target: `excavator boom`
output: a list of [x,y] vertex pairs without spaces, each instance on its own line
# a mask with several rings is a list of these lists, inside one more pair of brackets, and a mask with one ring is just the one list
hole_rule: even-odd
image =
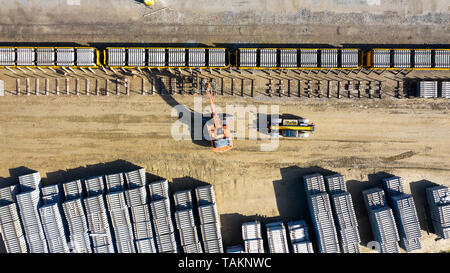
[[206,83],[205,88],[206,86],[206,93],[208,94],[211,107],[211,117],[213,122],[206,124],[211,142],[212,147],[213,151],[218,152],[224,152],[230,150],[233,146],[231,136],[229,129],[226,124],[223,123],[216,111],[213,95],[210,83]]

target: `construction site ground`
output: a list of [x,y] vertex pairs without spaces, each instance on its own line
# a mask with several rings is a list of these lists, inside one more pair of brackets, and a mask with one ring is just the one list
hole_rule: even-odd
[[[426,212],[425,187],[435,183],[450,186],[450,145],[448,136],[450,132],[449,111],[449,100],[401,99],[328,99],[250,97],[216,96],[217,104],[223,108],[225,104],[256,105],[280,104],[280,112],[308,118],[316,124],[318,130],[308,139],[281,139],[278,149],[272,152],[261,152],[261,145],[269,140],[235,140],[235,149],[223,154],[213,153],[208,143],[188,140],[175,141],[172,137],[170,129],[179,116],[172,115],[174,101],[193,108],[193,95],[162,95],[144,96],[135,94],[128,96],[5,96],[0,99],[0,151],[1,177],[10,177],[8,170],[22,166],[39,171],[48,183],[56,183],[68,179],[74,173],[81,177],[90,175],[88,165],[107,164],[95,172],[114,172],[108,167],[132,164],[145,167],[149,174],[174,181],[172,190],[191,188],[204,182],[214,185],[225,245],[235,244],[241,242],[240,225],[245,220],[259,219],[266,221],[280,217],[285,220],[307,218],[306,205],[300,176],[317,171],[326,174],[333,170],[346,176],[348,188],[354,201],[363,244],[373,240],[360,190],[374,186],[383,177],[389,174],[401,176],[404,180],[406,191],[414,195],[423,233],[423,251],[433,252],[448,249],[448,242],[435,240]],[[203,107],[209,103],[204,95]],[[246,123],[253,123],[248,116]]]
[[[438,252],[450,249],[449,243],[433,234],[425,197],[425,188],[435,183],[450,186],[450,102],[444,99],[419,99],[411,97],[416,79],[450,79],[449,71],[399,71],[303,72],[251,71],[145,70],[132,80],[130,71],[69,71],[67,77],[60,71],[24,69],[0,69],[0,79],[5,81],[5,94],[0,101],[0,177],[7,180],[23,166],[40,172],[45,183],[56,183],[97,174],[120,171],[138,166],[145,167],[151,179],[161,177],[170,179],[173,191],[208,183],[214,185],[225,246],[242,243],[240,226],[243,222],[258,219],[262,221],[309,219],[301,177],[305,174],[338,172],[346,176],[348,189],[354,201],[363,247],[373,238],[360,191],[378,185],[382,177],[397,175],[403,178],[406,191],[414,197],[423,234],[423,252]],[[107,45],[169,45],[188,46],[197,44],[238,47],[251,44],[304,45],[340,45],[365,48],[382,44],[450,44],[449,3],[445,0],[384,1],[322,0],[275,1],[210,1],[188,0],[158,1],[153,10],[131,0],[90,1],[80,0],[14,1],[0,0],[0,41],[3,45],[34,44],[47,45],[76,44],[103,47]],[[227,104],[247,106],[279,105],[280,112],[307,118],[316,124],[316,132],[307,139],[282,139],[276,151],[264,152],[260,147],[269,140],[234,140],[234,150],[223,154],[214,154],[207,142],[173,139],[170,129],[179,116],[174,106],[181,103],[193,109],[195,95],[189,95],[190,91],[198,92],[200,79],[216,79],[216,104],[224,109]],[[116,83],[118,78],[130,80],[128,97],[124,86]],[[203,109],[209,104],[203,95]],[[249,114],[246,124],[255,122]],[[310,235],[314,233],[310,222]]]

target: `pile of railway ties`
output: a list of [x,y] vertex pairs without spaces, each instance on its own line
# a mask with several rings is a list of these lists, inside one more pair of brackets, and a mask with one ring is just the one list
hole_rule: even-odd
[[[10,253],[220,253],[225,252],[222,239],[221,226],[213,186],[208,184],[170,194],[169,182],[164,179],[148,182],[144,168],[131,171],[102,175],[51,185],[43,185],[39,172],[34,172],[18,177],[19,182],[0,188],[0,230],[6,251]],[[304,186],[310,218],[286,222],[280,221],[264,223],[258,220],[242,223],[242,245],[227,246],[226,253],[311,253],[315,251],[323,253],[361,253],[361,237],[352,199],[343,175],[337,174],[324,176],[316,173],[303,176],[300,181]],[[362,192],[374,239],[369,246],[382,253],[399,253],[401,248],[408,252],[420,250],[422,233],[413,197],[405,192],[402,179],[396,176],[382,179],[383,189],[379,187],[367,189]],[[426,188],[426,195],[434,233],[444,239],[450,239],[450,191],[448,187],[436,185]],[[308,225],[313,226],[314,234],[309,234]]]

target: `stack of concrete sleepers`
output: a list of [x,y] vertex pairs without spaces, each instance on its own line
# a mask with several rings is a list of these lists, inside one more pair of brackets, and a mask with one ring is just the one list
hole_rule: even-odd
[[205,253],[223,253],[223,246],[221,233],[220,228],[220,223],[216,205],[214,189],[211,185],[197,187],[195,190],[197,201],[200,220],[200,227],[202,236],[203,248]]
[[383,190],[377,187],[362,191],[366,208],[369,214],[369,220],[371,224],[372,231],[374,238],[380,245],[380,251],[383,253],[398,253],[399,251],[398,241],[400,240],[392,210],[389,206],[387,206],[385,194]]
[[146,64],[146,53],[145,48],[128,48],[127,53],[127,66],[136,67],[144,67]]
[[111,233],[110,224],[104,199],[104,186],[103,177],[99,176],[91,178],[85,180],[85,186],[88,197],[83,200],[86,212],[86,216],[89,230],[92,242],[92,249],[94,253],[115,253],[114,244],[114,240]]
[[125,173],[125,178],[129,189],[125,191],[125,196],[127,205],[130,209],[131,213],[130,215],[133,228],[136,251],[139,253],[157,253],[153,233],[149,204],[149,200],[146,189],[146,176],[144,167],[139,169]]
[[450,98],[450,81],[443,81],[441,82],[440,97],[443,98]]
[[202,67],[206,66],[206,50],[203,48],[189,48],[188,51],[188,66],[191,67]]
[[391,67],[391,54],[390,50],[386,49],[374,49],[373,52],[373,67],[378,68],[387,68]]
[[208,49],[208,66],[211,67],[225,67],[226,65],[226,50],[223,48],[212,48]]
[[157,244],[158,252],[163,253],[178,253],[178,247],[176,242],[175,237],[174,229],[172,220],[169,196],[169,186],[167,180],[160,180],[148,184],[149,191],[150,195],[150,206],[152,214],[156,237],[155,239]]
[[408,252],[421,249],[422,248],[420,240],[421,236],[422,236],[420,226],[414,201],[411,195],[405,193],[401,177],[393,176],[382,180],[395,216],[396,222],[400,237],[401,246]]
[[15,185],[8,186],[0,189],[0,230],[7,253],[27,253],[27,246],[25,238],[19,217],[16,201],[16,194],[18,191],[19,186],[17,184]]
[[134,239],[133,232],[130,219],[128,207],[125,200],[125,196],[123,190],[116,191],[110,192],[106,195],[106,199],[109,213],[111,220],[116,245],[118,253],[135,253]]
[[393,67],[396,68],[407,68],[411,67],[411,50],[403,49],[397,49],[393,50]]
[[341,252],[346,253],[361,253],[360,244],[360,237],[358,229],[358,224],[351,196],[347,191],[344,175],[336,174],[324,177],[327,184],[328,192],[330,193],[334,216],[336,220],[337,228],[339,234],[341,245]]
[[11,66],[15,65],[16,56],[15,49],[16,48],[0,48],[0,65],[3,66]]
[[246,253],[264,253],[264,247],[263,240],[261,232],[261,223],[258,221],[253,221],[251,222],[247,222],[242,224],[242,234]]
[[339,246],[336,229],[330,203],[330,199],[326,191],[323,176],[319,174],[312,174],[310,175],[303,176],[303,180],[307,197],[308,205],[311,216],[315,229],[320,253],[339,253]]
[[448,50],[442,49],[444,50],[435,50],[435,67],[438,68],[450,68],[450,50],[446,49]]
[[57,203],[61,203],[62,199],[62,196],[59,184],[54,184],[56,185],[51,185],[43,187],[41,187],[42,200],[44,204],[50,204]]
[[341,67],[346,68],[355,68],[359,66],[359,50],[357,49],[342,49],[341,52]]
[[17,58],[16,62],[18,66],[32,66],[36,64],[36,57],[35,50],[32,48],[17,48]]
[[434,186],[426,188],[427,199],[430,209],[433,226],[436,234],[444,239],[450,239],[450,188],[443,186]]
[[62,184],[62,189],[65,200],[71,200],[79,198],[81,198],[84,196],[82,183],[81,180],[73,180],[75,181],[66,182]]
[[148,66],[151,67],[162,67],[166,66],[166,50],[163,48],[149,48],[148,51]]
[[314,253],[313,247],[312,244],[309,239],[308,228],[306,223],[303,219],[298,221],[293,221],[288,223],[288,230],[292,247],[293,253]]
[[257,49],[240,49],[239,51],[240,67],[257,67]]
[[[69,196],[73,196],[73,193],[71,194],[66,193],[66,201],[62,203],[62,206],[68,228],[69,238],[69,248],[72,252],[79,253],[92,253],[91,243],[87,221],[83,206],[83,199],[80,197],[76,197],[72,198]],[[78,180],[80,183],[82,181]]]
[[83,188],[81,180],[76,180],[68,182],[62,184],[63,193],[66,200],[62,203],[62,207],[68,228],[69,242],[69,247],[73,253],[91,253],[92,251],[91,243],[85,211],[83,205]]
[[71,66],[75,65],[75,49],[73,48],[57,48],[56,51],[56,65],[61,66]]
[[145,176],[142,183],[139,181],[142,181],[138,171],[132,174],[128,173],[127,180],[129,189],[125,191],[126,202],[131,211],[131,219],[133,228],[136,250],[139,253],[155,253],[157,252],[154,239],[149,206],[147,193],[145,186]]
[[94,48],[77,48],[76,51],[76,62],[77,66],[93,66],[97,65],[96,62],[96,52]]
[[69,253],[69,248],[66,237],[65,230],[63,223],[63,218],[61,215],[61,210],[59,204],[55,202],[39,207],[39,213],[40,215],[44,233],[47,241],[48,247],[50,253]]
[[169,48],[168,51],[168,66],[171,67],[182,67],[186,66],[186,49],[184,48]]
[[316,49],[302,49],[299,51],[300,57],[300,67],[317,67],[318,65],[318,50]]
[[270,223],[266,224],[266,228],[269,247],[270,253],[289,253],[289,248],[287,242],[286,230],[284,224],[281,222],[272,222],[274,223]]
[[432,64],[432,50],[414,50],[414,67],[419,68],[431,68]]
[[436,81],[419,81],[417,84],[416,95],[417,97],[424,98],[436,98],[438,95],[438,82]]
[[297,67],[297,49],[280,49],[280,67],[289,67],[293,68]]
[[260,67],[276,67],[277,65],[277,49],[260,49]]
[[37,48],[36,51],[36,65],[41,66],[51,66],[55,64],[55,49],[53,48]]
[[107,61],[109,66],[125,66],[126,64],[126,52],[125,48],[108,48],[107,50],[107,54],[108,58]]
[[190,190],[186,190],[184,191],[180,191],[173,194],[175,202],[176,211],[175,212],[175,218],[177,227],[180,237],[181,241],[181,245],[183,249],[184,253],[203,253],[202,249],[194,219],[192,201],[192,196]]
[[338,66],[338,49],[324,49],[322,50],[321,51],[321,67],[328,68],[334,68]]
[[42,187],[41,188],[42,200],[45,205],[39,208],[39,212],[45,236],[47,240],[49,251],[51,253],[69,253],[69,247],[67,243],[67,237],[66,230],[64,225],[65,221],[60,204],[61,204],[62,197],[60,189],[58,184]]
[[18,214],[16,203],[10,203],[9,205],[0,205],[0,230],[7,253],[27,253],[27,246],[25,238]]
[[97,177],[93,177],[86,179],[85,179],[84,183],[86,190],[87,196],[94,196],[99,194],[103,195],[102,194],[106,193],[105,188],[103,176],[95,176]]
[[48,248],[41,221],[38,210],[41,204],[39,191],[40,181],[40,176],[38,172],[26,175],[19,176],[20,192],[16,196],[18,206],[28,248],[30,253],[48,253]]
[[145,187],[146,185],[146,177],[145,170],[144,168],[140,168],[140,169],[128,172],[125,172],[125,176],[127,183],[129,189],[130,189],[143,186]]
[[105,177],[106,187],[108,192],[113,192],[120,191],[124,189],[124,180],[123,173],[115,173],[117,174],[113,174],[105,175]]

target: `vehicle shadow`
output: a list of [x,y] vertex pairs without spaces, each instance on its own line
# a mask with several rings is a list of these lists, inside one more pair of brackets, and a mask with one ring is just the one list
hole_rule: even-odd
[[[178,121],[187,126],[190,134],[191,142],[199,146],[206,147],[211,145],[209,141],[203,139],[202,136],[203,131],[202,124],[203,113],[200,113],[190,108],[185,105],[179,103],[172,95],[162,91],[167,90],[167,89],[163,81],[159,81],[159,83],[156,88],[162,99],[171,107],[175,110],[178,116]],[[146,74],[150,81],[150,75]]]

